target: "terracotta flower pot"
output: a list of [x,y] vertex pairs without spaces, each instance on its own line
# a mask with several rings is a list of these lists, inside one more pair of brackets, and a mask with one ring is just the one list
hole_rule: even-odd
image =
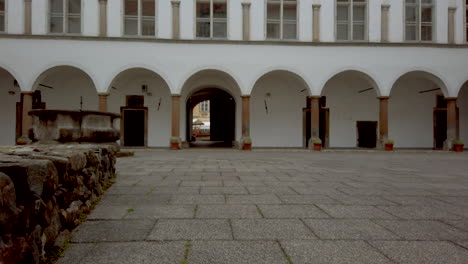
[[386,143],[385,146],[385,151],[393,151],[393,148],[394,144],[388,143]]
[[179,150],[180,149],[179,142],[171,142],[171,150]]
[[251,143],[243,143],[243,150],[245,150],[250,151],[251,149]]
[[320,143],[314,143],[314,151],[321,151],[322,147],[322,144]]
[[456,152],[463,152],[464,146],[464,144],[454,144],[453,146],[453,150]]

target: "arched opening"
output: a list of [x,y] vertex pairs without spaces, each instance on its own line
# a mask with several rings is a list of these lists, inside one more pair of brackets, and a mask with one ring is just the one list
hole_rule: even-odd
[[310,126],[310,122],[307,127],[307,121],[305,109],[307,105],[307,97],[309,94],[309,87],[302,77],[294,73],[283,70],[278,70],[267,73],[260,78],[255,84],[251,93],[250,105],[251,113],[251,136],[253,146],[260,147],[305,147],[308,141],[305,128]]
[[459,138],[463,143],[464,141],[465,146],[468,146],[468,81],[464,83],[464,84],[459,92],[457,100],[457,105],[459,108]]
[[167,83],[161,76],[150,70],[143,68],[132,68],[119,73],[113,80],[109,88],[108,105],[108,111],[121,114],[121,119],[117,125],[121,128],[121,139],[120,144],[124,146],[136,146],[167,147],[167,141],[170,137],[171,117],[171,94]]
[[78,68],[71,66],[56,66],[45,71],[37,78],[33,86],[36,93],[36,100],[44,102],[43,106],[49,109],[74,110],[98,110],[98,98],[96,88],[94,82],[86,72]]
[[21,123],[21,119],[19,119],[18,111],[21,110],[21,106],[17,106],[21,96],[21,91],[18,83],[15,79],[13,75],[0,67],[0,110],[2,114],[0,116],[0,145],[15,145],[16,139],[20,136],[21,132],[20,127]]
[[188,98],[186,107],[187,111],[187,126],[186,136],[191,147],[204,147],[208,146],[215,147],[232,147],[232,144],[235,140],[235,122],[236,104],[234,99],[231,94],[223,90],[216,88],[206,88],[195,92]]
[[[189,147],[227,147],[231,148],[237,144],[236,136],[240,134],[240,107],[237,107],[241,94],[238,84],[232,76],[225,72],[218,70],[208,69],[197,72],[185,81],[181,91],[182,106],[184,109],[181,113],[181,120],[183,120],[182,131],[182,140],[188,143]],[[205,109],[204,118],[201,114],[200,103],[205,107],[208,105],[210,109]],[[208,116],[209,114],[209,134],[207,134],[208,130],[207,123]],[[200,134],[202,126],[204,130],[205,134]]]
[[447,136],[447,105],[444,99],[444,94],[447,90],[445,85],[441,79],[430,73],[422,71],[414,71],[401,75],[394,84],[390,93],[389,108],[389,138],[395,141],[395,146],[402,148],[425,148],[442,149]]
[[349,70],[337,74],[327,81],[322,91],[322,99],[321,108],[326,109],[328,113],[328,122],[322,122],[327,125],[326,129],[329,137],[325,139],[325,147],[350,148],[374,148],[377,146],[378,136],[379,112],[378,90],[379,88],[374,80],[367,74],[359,71]]

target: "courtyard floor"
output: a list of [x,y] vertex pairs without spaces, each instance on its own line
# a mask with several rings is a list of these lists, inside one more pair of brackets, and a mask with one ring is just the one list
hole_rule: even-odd
[[204,150],[158,151],[137,151],[134,157],[120,158],[117,164],[118,172],[117,181],[105,194],[87,220],[76,229],[70,245],[58,263],[179,263],[195,264],[220,263],[283,263],[287,264],[312,263],[468,263],[468,155],[442,152],[352,152],[262,151],[244,152],[233,150]]

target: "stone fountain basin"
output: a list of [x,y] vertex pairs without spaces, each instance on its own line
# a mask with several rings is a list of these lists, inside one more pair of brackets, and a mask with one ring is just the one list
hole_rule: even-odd
[[116,142],[120,136],[120,131],[114,128],[114,121],[121,116],[115,113],[92,111],[49,110],[33,110],[29,112],[33,119],[33,125],[29,136],[32,141],[42,143],[53,143],[86,142],[103,143]]

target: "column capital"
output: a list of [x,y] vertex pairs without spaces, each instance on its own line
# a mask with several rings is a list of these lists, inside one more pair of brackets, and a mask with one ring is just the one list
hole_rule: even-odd
[[379,100],[387,100],[391,97],[389,96],[381,96],[377,97]]
[[314,100],[318,100],[323,96],[318,96],[314,95],[316,96],[307,96],[308,99]]
[[98,96],[108,96],[111,94],[107,92],[104,93],[98,93]]
[[107,3],[107,0],[97,0],[101,3]]
[[312,8],[316,10],[321,8],[321,4],[314,4],[313,3]]
[[28,95],[33,95],[34,93],[34,91],[21,91],[21,94]]
[[174,6],[180,6],[180,0],[171,0],[171,4]]
[[449,12],[455,12],[457,9],[457,7],[455,6],[449,6],[448,9]]
[[243,2],[240,4],[244,7],[250,7],[251,5],[251,3],[249,2]]
[[390,9],[391,5],[387,4],[382,4],[381,9],[382,7],[382,10],[388,11]]
[[244,99],[250,99],[251,95],[241,95],[241,98]]
[[455,97],[445,97],[445,100],[448,101],[455,101],[459,98]]
[[171,94],[172,98],[180,98],[181,96],[181,94]]
[[31,3],[33,1],[31,0],[24,0],[24,2],[28,2]]

